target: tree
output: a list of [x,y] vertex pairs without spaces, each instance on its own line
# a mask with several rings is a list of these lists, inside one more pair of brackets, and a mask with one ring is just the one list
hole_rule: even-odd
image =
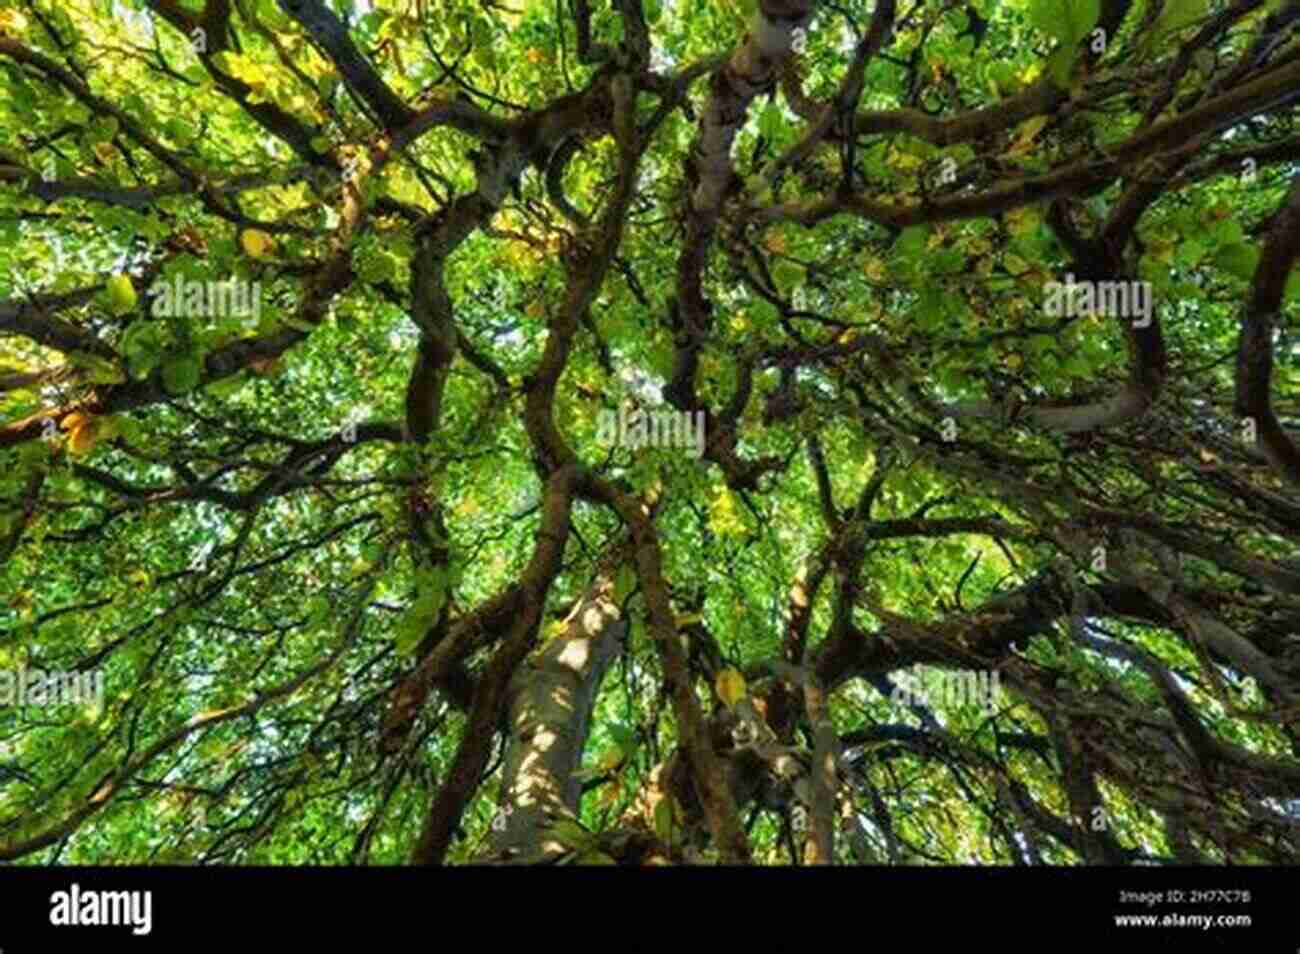
[[[13,705],[0,709],[0,860],[214,863],[1288,863],[1300,843],[1300,525],[1296,321],[1300,243],[1300,4],[1292,0],[941,0],[546,3],[290,0],[0,0],[0,555],[0,661]],[[93,698],[71,699],[59,677],[100,676]]]

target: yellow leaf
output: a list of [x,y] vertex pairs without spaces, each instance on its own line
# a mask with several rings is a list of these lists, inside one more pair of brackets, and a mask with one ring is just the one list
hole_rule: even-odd
[[218,708],[204,711],[196,714],[189,719],[187,723],[188,726],[194,726],[214,720],[238,708],[238,706],[231,706],[227,708]]
[[10,9],[0,11],[0,34],[7,33],[16,36],[27,27],[27,18],[17,10]]
[[746,695],[747,686],[743,676],[733,668],[725,668],[718,673],[715,682],[715,688],[718,696],[728,708],[733,708]]
[[1021,234],[1031,231],[1039,226],[1041,219],[1037,212],[1027,207],[1017,208],[1006,213],[1005,218],[1010,231],[1014,234]]
[[152,584],[152,579],[150,574],[146,569],[138,568],[128,572],[126,579],[140,589],[148,589]]
[[745,524],[739,513],[739,509],[729,490],[726,486],[720,486],[709,506],[709,528],[718,536],[734,535],[740,536],[745,534]]
[[891,155],[888,160],[888,164],[895,168],[905,172],[914,170],[922,164],[922,160],[915,156],[905,153],[898,152]]
[[98,422],[92,419],[87,419],[68,429],[70,433],[68,446],[71,453],[78,456],[87,453],[92,450],[99,437],[99,431]]
[[598,767],[604,772],[608,772],[612,771],[620,766],[624,760],[624,756],[621,749],[616,748],[610,750],[603,755],[598,763]]
[[123,315],[129,312],[135,307],[137,300],[137,295],[129,276],[122,274],[115,274],[107,280],[106,284],[111,309],[115,315]]
[[268,234],[256,229],[246,229],[241,233],[240,238],[241,245],[246,254],[253,258],[262,258],[274,248],[274,241]]
[[863,269],[868,278],[876,282],[883,282],[886,277],[886,269],[884,263],[878,258],[870,255],[865,258]]
[[1020,125],[1017,133],[1017,137],[1020,141],[1028,142],[1033,140],[1051,120],[1051,115],[1044,114],[1030,118]]
[[614,807],[618,802],[622,794],[621,786],[614,784],[608,784],[602,787],[598,800],[603,807],[610,808]]
[[93,149],[96,155],[102,162],[107,163],[111,162],[114,156],[114,149],[111,143],[106,141],[101,141],[94,144]]
[[1020,156],[1030,151],[1033,145],[1033,141],[1050,120],[1051,116],[1037,116],[1028,120],[1019,127],[1016,139],[1002,156],[1009,158]]
[[70,431],[82,427],[92,419],[90,415],[80,411],[74,411],[63,418],[60,426],[64,429]]

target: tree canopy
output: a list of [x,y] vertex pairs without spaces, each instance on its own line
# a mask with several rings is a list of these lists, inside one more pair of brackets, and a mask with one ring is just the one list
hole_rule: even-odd
[[[1300,345],[1291,334],[1300,313],[1300,2],[1293,0],[844,0],[0,0],[0,673],[0,861],[31,863],[1291,864],[1300,849]],[[101,691],[86,700],[13,690],[35,674],[97,675]]]

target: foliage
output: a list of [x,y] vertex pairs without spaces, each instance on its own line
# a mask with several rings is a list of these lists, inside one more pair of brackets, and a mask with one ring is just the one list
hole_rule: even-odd
[[[34,863],[378,863],[506,858],[505,844],[579,864],[754,860],[759,863],[1294,862],[1300,785],[1300,497],[1297,318],[1299,3],[1195,0],[866,0],[784,2],[460,0],[0,0],[0,670],[102,672],[105,696],[84,704],[0,706],[0,859]],[[582,797],[554,818],[504,820],[532,736],[510,720],[526,684],[559,665],[597,682],[590,722],[574,718]],[[947,696],[900,707],[890,677],[910,668],[999,674],[993,709]],[[627,620],[611,670],[592,675],[564,654],[595,613]],[[1126,308],[1051,313],[1052,282],[1132,283]],[[638,445],[600,423],[640,415],[652,424]],[[829,780],[817,755],[840,751]]]

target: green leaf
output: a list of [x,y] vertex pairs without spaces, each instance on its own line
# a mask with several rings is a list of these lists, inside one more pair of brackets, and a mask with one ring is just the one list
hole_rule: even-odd
[[129,276],[122,274],[115,274],[107,280],[106,285],[110,309],[114,315],[120,316],[128,313],[134,309],[137,302],[137,295]]
[[1073,44],[1062,44],[1053,52],[1048,61],[1048,72],[1056,85],[1062,89],[1069,89],[1079,48]]
[[558,820],[547,829],[548,835],[565,846],[579,852],[594,850],[598,842],[595,836],[571,819],[563,818]]
[[138,319],[129,326],[123,334],[120,345],[121,352],[126,361],[128,372],[137,379],[142,379],[148,376],[161,360],[166,336],[161,323],[147,319]]
[[126,374],[117,364],[101,356],[85,352],[72,352],[69,357],[73,365],[85,371],[87,377],[92,383],[101,384],[117,384],[126,382]]
[[451,571],[445,564],[432,567],[423,566],[416,572],[417,597],[399,620],[396,627],[395,644],[399,653],[408,654],[414,651],[430,628],[435,623],[445,601],[451,580]]
[[419,600],[428,611],[431,617],[436,616],[445,600],[451,576],[450,568],[445,563],[430,567],[422,567],[417,573],[417,585],[419,593]]
[[322,626],[327,620],[330,609],[330,603],[324,596],[318,595],[311,598],[307,603],[308,625],[314,627]]
[[385,252],[373,251],[358,258],[357,266],[357,274],[364,281],[371,283],[380,283],[393,280],[397,273],[397,262],[391,255]]
[[926,330],[934,330],[940,327],[943,323],[946,311],[946,298],[942,290],[932,287],[927,287],[921,292],[915,312],[916,322],[919,328]]
[[126,416],[120,416],[116,419],[119,436],[134,447],[141,448],[145,447],[144,428],[135,420]]
[[163,386],[168,393],[174,396],[182,395],[194,389],[201,379],[201,363],[196,356],[185,354],[169,357],[163,361],[161,371]]
[[413,607],[403,615],[397,624],[394,642],[395,648],[400,655],[408,655],[415,651],[427,630],[424,617],[412,611]]
[[1176,254],[1177,262],[1186,267],[1191,267],[1198,263],[1207,251],[1204,243],[1193,238],[1189,238],[1181,244]]
[[664,796],[656,806],[653,815],[654,830],[659,839],[667,844],[673,842],[674,829],[676,818],[671,796]]
[[1210,0],[1168,0],[1165,5],[1151,32],[1156,35],[1157,40],[1169,42],[1176,40],[1179,32],[1203,19],[1207,14]]
[[928,226],[919,225],[906,228],[898,237],[893,250],[896,255],[908,261],[919,258],[923,254],[929,232]]
[[770,142],[775,141],[780,137],[784,124],[781,110],[775,99],[769,101],[759,115],[758,120],[758,127],[760,134]]
[[960,250],[953,248],[937,250],[931,255],[929,265],[931,271],[937,274],[954,274],[963,270],[965,263],[965,257]]
[[630,562],[624,562],[620,566],[615,579],[614,601],[621,604],[624,600],[635,588],[637,580],[635,571]]
[[1215,254],[1215,262],[1218,267],[1244,280],[1249,281],[1253,279],[1259,256],[1258,250],[1250,244],[1244,243],[1236,243],[1223,246]]
[[1027,13],[1030,23],[1041,31],[1059,41],[1060,45],[1049,58],[1047,71],[1057,85],[1064,89],[1068,89],[1081,44],[1093,30],[1099,20],[1101,11],[1100,0],[1031,0]]
[[1284,294],[1284,301],[1289,302],[1300,300],[1300,268],[1293,269],[1286,284]]
[[773,277],[780,289],[787,290],[797,286],[803,278],[803,270],[793,263],[785,261],[779,261],[773,269]]
[[1031,26],[1051,36],[1055,36],[1057,27],[1057,0],[1031,0],[1026,10],[1026,16]]
[[21,465],[25,468],[45,467],[49,460],[49,449],[47,444],[43,442],[30,442],[19,446],[17,455]]
[[1068,46],[1077,46],[1095,27],[1100,17],[1101,7],[1100,0],[1031,0],[1027,13],[1032,25]]
[[622,723],[614,722],[609,727],[609,733],[611,737],[625,752],[635,748],[636,742],[636,733],[634,729]]
[[241,372],[237,374],[232,374],[228,377],[220,378],[210,383],[205,390],[215,398],[228,398],[248,383],[248,375]]

